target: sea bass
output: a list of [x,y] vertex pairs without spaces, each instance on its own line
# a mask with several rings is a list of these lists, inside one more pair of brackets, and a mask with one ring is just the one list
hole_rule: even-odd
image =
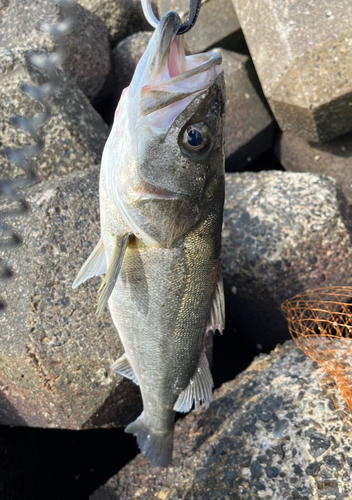
[[204,348],[205,333],[210,329],[223,331],[224,323],[224,299],[220,263],[222,218],[224,198],[224,156],[223,133],[225,87],[220,54],[211,52],[185,57],[183,37],[176,34],[181,21],[176,12],[169,12],[159,23],[136,69],[131,83],[121,96],[112,129],[103,153],[100,181],[101,239],[79,273],[73,287],[77,286],[88,278],[106,273],[100,292],[97,311],[100,315],[107,303],[126,353],[112,365],[112,370],[129,378],[139,385],[143,401],[143,411],[139,418],[125,429],[136,436],[141,451],[154,465],[168,466],[172,456],[175,412],[189,412],[193,405],[198,409],[202,401],[207,407],[211,402],[213,382]]

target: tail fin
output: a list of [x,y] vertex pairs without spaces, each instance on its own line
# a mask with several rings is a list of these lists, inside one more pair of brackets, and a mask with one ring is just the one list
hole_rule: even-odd
[[173,447],[173,436],[174,432],[173,428],[168,432],[163,433],[154,431],[148,428],[144,421],[142,413],[137,419],[125,428],[125,432],[135,435],[142,454],[151,461],[154,466],[167,467],[171,462]]

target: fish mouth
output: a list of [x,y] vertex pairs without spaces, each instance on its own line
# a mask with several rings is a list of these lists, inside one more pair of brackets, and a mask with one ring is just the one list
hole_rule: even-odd
[[177,31],[180,25],[181,21],[177,13],[171,11],[166,14],[157,27],[148,47],[149,51],[149,58],[147,65],[149,70],[146,84],[141,89],[140,111],[142,115],[146,116],[168,107],[170,112],[173,104],[177,113],[175,117],[183,111],[178,105],[182,100],[185,108],[188,103],[211,86],[222,71],[221,66],[222,58],[219,52],[208,52],[194,55],[186,56],[184,46],[183,35],[177,35]]

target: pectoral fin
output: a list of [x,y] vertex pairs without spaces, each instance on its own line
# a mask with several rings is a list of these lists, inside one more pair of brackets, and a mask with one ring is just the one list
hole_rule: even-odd
[[122,264],[124,256],[129,240],[131,233],[128,233],[122,237],[124,238],[116,238],[115,248],[112,259],[104,279],[99,290],[100,295],[98,300],[98,304],[96,314],[98,317],[102,314],[104,309],[115,286]]
[[111,370],[131,380],[137,385],[139,385],[139,384],[133,369],[129,361],[126,356],[126,354],[124,354],[114,362],[111,366]]
[[72,286],[73,289],[77,288],[80,284],[93,277],[106,273],[107,270],[106,259],[103,241],[100,239],[98,243],[80,270]]
[[205,351],[203,351],[200,358],[196,371],[188,386],[182,392],[179,396],[174,406],[173,410],[180,412],[187,412],[191,409],[194,401],[195,410],[198,411],[202,401],[207,409],[212,399],[212,395],[213,381]]
[[225,300],[223,282],[222,273],[220,269],[219,274],[219,278],[214,294],[213,302],[212,304],[209,321],[207,327],[207,331],[210,330],[214,331],[217,329],[221,334],[225,327]]

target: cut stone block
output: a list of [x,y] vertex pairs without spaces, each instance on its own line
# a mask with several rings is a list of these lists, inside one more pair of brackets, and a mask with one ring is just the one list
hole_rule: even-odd
[[226,291],[227,317],[246,338],[253,348],[268,350],[289,337],[287,325],[281,311],[283,301],[306,290],[331,285],[352,285],[352,248],[349,221],[344,220],[347,209],[346,201],[332,178],[308,173],[297,173],[274,171],[267,171],[258,173],[246,172],[239,174],[226,174],[226,192],[222,238],[223,259],[222,264]]
[[290,341],[283,346],[279,346],[269,355],[261,355],[238,377],[214,392],[213,401],[208,410],[193,411],[176,424],[174,453],[172,465],[166,469],[151,466],[150,462],[139,455],[90,496],[90,500],[128,500],[136,498],[143,500],[158,499],[166,500],[185,499],[284,500],[298,499],[303,500],[347,499],[352,498],[352,484],[349,479],[352,460],[351,432],[341,419],[329,397],[325,393],[309,359]]
[[223,68],[225,77],[226,91],[225,138],[226,169],[233,171],[241,170],[271,147],[274,138],[275,122],[263,95],[251,61],[247,56],[222,49],[214,49],[223,56]]
[[285,169],[289,171],[300,172],[309,172],[323,174],[333,177],[337,182],[340,188],[343,192],[349,204],[352,205],[352,132],[332,141],[322,144],[313,143],[289,134],[284,133],[280,133],[277,138],[275,148],[275,154]]
[[[0,317],[0,424],[5,424],[74,429],[102,426],[123,426],[134,420],[142,409],[138,387],[128,380],[111,372],[109,367],[124,351],[108,311],[99,320],[95,315],[100,278],[95,278],[73,291],[72,284],[82,264],[89,255],[100,237],[98,184],[99,168],[94,168],[85,173],[73,174],[59,180],[32,186],[24,194],[33,209],[21,217],[11,218],[11,225],[23,239],[23,245],[10,250],[3,250],[0,255],[13,269],[14,275],[8,282],[0,281],[0,296],[7,302],[7,307]],[[2,202],[1,211],[12,206],[13,202],[6,203]]]
[[[96,16],[78,5],[74,6],[74,26],[72,32],[65,37],[67,56],[63,67],[69,71],[77,83],[78,87],[91,99],[102,97],[112,91],[105,85],[111,69],[110,58],[110,51],[107,28],[103,22]],[[63,20],[63,14],[59,6],[48,0],[37,0],[29,2],[25,0],[13,0],[10,5],[0,27],[0,58],[9,57],[10,52],[15,57],[37,51],[53,52],[56,46],[53,38],[38,31],[36,27],[41,20],[54,24],[57,24]]]
[[[29,159],[29,164],[35,168],[39,181],[61,176],[69,172],[82,170],[99,164],[104,146],[109,132],[108,126],[90,104],[87,97],[79,90],[71,77],[61,72],[59,76],[60,86],[56,93],[49,100],[51,117],[41,130],[44,136],[44,148],[39,157]],[[0,113],[3,118],[2,126],[0,130],[0,145],[16,148],[31,144],[31,137],[16,127],[10,120],[15,114],[30,117],[43,112],[42,106],[22,93],[19,86],[20,82],[37,86],[42,77],[28,65],[23,57],[18,57],[10,52],[4,56],[0,58],[0,68],[3,72],[0,82]],[[0,178],[13,178],[24,175],[23,170],[7,159],[1,147],[0,150]]]
[[143,29],[143,19],[141,10],[137,4],[136,0],[79,0],[79,3],[86,9],[98,16],[104,23],[107,27],[112,43],[115,44],[124,38],[141,29]]
[[298,0],[294,2],[283,2],[279,0],[269,0],[264,3],[257,1],[233,0],[238,18],[265,94],[281,129],[286,132],[316,142],[331,140],[352,130],[352,59],[351,55],[352,41],[352,3],[348,0],[322,0],[318,2],[308,2],[304,0]]
[[[185,36],[185,48],[188,53],[196,53],[205,51],[212,47],[220,46],[230,50],[234,50],[238,47],[243,45],[243,37],[239,23],[234,9],[231,0],[208,0],[202,4],[196,25]],[[189,0],[157,0],[159,18],[163,17],[170,10],[176,11],[184,22],[187,17],[190,3]]]

